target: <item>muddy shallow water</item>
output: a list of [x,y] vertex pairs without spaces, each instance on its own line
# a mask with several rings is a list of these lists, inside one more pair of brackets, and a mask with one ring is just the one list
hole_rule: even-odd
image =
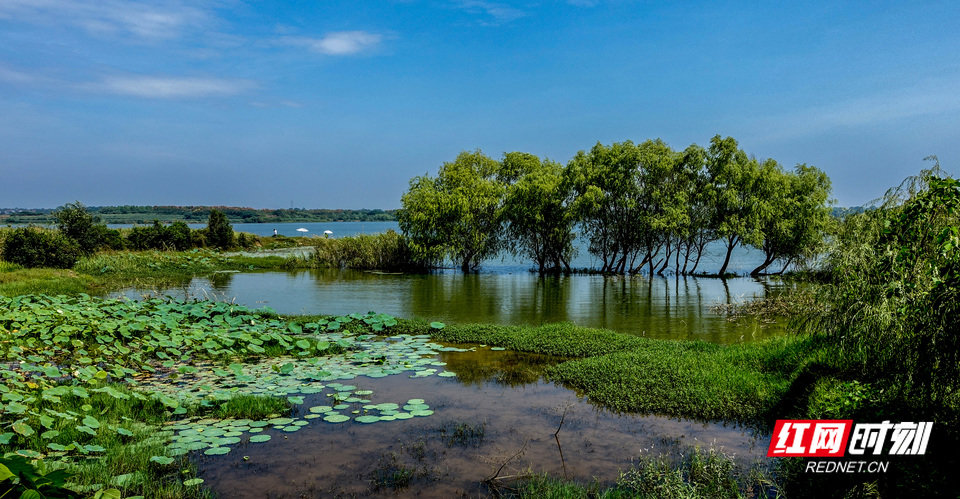
[[[765,455],[764,437],[739,426],[674,419],[656,416],[620,415],[598,408],[570,390],[538,379],[540,370],[555,359],[507,351],[499,352],[481,348],[475,352],[442,352],[447,370],[458,373],[457,378],[393,376],[378,378],[357,377],[350,383],[374,391],[373,402],[426,398],[434,412],[433,416],[366,424],[352,422],[332,425],[316,418],[295,434],[266,430],[273,438],[269,442],[256,444],[242,443],[225,456],[196,456],[202,478],[219,496],[240,498],[362,496],[371,495],[437,497],[477,496],[491,493],[483,481],[496,475],[503,479],[496,482],[509,486],[514,482],[509,478],[528,471],[587,482],[597,480],[610,485],[638,456],[685,453],[696,447],[721,449],[747,466]],[[295,410],[302,416],[310,406],[329,401],[321,394],[308,396]]]

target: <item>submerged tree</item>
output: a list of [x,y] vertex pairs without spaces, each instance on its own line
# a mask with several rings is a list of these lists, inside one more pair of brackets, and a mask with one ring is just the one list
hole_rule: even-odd
[[443,163],[435,179],[426,175],[412,178],[409,189],[401,199],[403,209],[398,214],[399,227],[409,239],[411,248],[418,258],[427,261],[436,261],[443,257],[451,258],[466,272],[477,268],[482,261],[496,253],[502,246],[502,202],[504,187],[498,179],[501,164],[478,151],[462,152],[453,162]]
[[[737,141],[731,137],[722,138],[718,135],[711,139],[707,162],[710,179],[709,190],[714,211],[712,224],[719,239],[723,240],[726,247],[726,254],[718,275],[725,275],[733,250],[742,243],[758,246],[762,243],[762,239],[757,181],[761,167],[757,160],[748,157],[744,151],[738,148]],[[769,168],[772,160],[768,160],[764,168]]]
[[764,261],[752,271],[750,275],[758,275],[779,259],[783,264],[780,274],[794,262],[815,255],[820,248],[831,221],[830,209],[828,202],[831,187],[829,179],[823,171],[800,163],[793,173],[783,171],[778,168],[772,169],[768,165],[761,172],[758,182],[759,199],[762,207],[760,216],[761,220],[762,243],[759,247],[765,254]]
[[567,204],[569,189],[569,181],[561,164],[547,160],[541,161],[533,154],[514,152],[505,155],[501,168],[501,178],[512,183],[507,188],[503,211],[508,244],[515,254],[521,254],[533,258],[541,274],[548,269],[555,271],[570,270],[569,261],[574,253],[573,242],[575,237],[573,231],[574,218]]
[[589,238],[589,251],[601,259],[601,272],[623,272],[632,266],[649,232],[650,221],[638,176],[639,153],[637,147],[630,141],[606,146],[598,142],[589,152],[580,151],[568,164],[574,195],[572,206],[583,233]]

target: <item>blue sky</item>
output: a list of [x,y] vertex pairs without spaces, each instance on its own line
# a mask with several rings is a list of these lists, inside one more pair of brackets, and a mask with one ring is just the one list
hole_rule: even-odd
[[0,207],[54,207],[76,199],[88,204],[215,204],[261,207],[396,208],[411,176],[431,172],[462,150],[480,149],[494,157],[515,149],[566,162],[575,152],[601,142],[662,138],[675,148],[707,143],[714,134],[734,136],[749,154],[776,159],[788,167],[804,161],[829,173],[839,205],[863,204],[927,165],[922,158],[936,153],[946,171],[956,174],[960,151],[960,2],[745,2],[523,1],[441,0],[254,2],[230,1],[0,0]]

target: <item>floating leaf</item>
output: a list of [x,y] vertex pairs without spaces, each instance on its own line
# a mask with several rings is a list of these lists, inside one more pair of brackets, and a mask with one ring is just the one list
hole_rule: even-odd
[[263,434],[259,435],[255,435],[250,437],[250,442],[257,443],[267,442],[267,441],[271,440],[271,436],[266,434]]
[[174,462],[174,458],[163,456],[152,456],[149,461],[157,463],[164,466],[168,465]]

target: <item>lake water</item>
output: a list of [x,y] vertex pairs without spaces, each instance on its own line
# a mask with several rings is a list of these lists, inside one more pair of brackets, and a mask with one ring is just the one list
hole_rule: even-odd
[[426,274],[387,274],[349,270],[321,269],[308,271],[282,272],[223,273],[207,278],[195,278],[180,288],[126,290],[125,294],[133,298],[145,293],[159,293],[181,299],[207,298],[235,302],[254,308],[267,306],[282,314],[346,314],[371,310],[396,316],[454,323],[538,324],[566,321],[589,327],[607,328],[626,333],[660,339],[697,339],[718,343],[732,343],[759,339],[783,333],[783,325],[747,319],[731,322],[711,309],[713,305],[743,301],[754,297],[781,292],[781,284],[747,278],[736,279],[613,277],[583,275],[539,277],[529,272],[473,273],[445,272]]
[[[542,379],[543,369],[562,359],[477,346],[475,351],[438,353],[437,357],[455,377],[394,375],[382,378],[359,376],[349,382],[373,393],[373,403],[429,397],[433,415],[370,425],[354,421],[338,425],[313,420],[294,434],[268,428],[269,441],[261,444],[241,442],[235,451],[221,457],[192,453],[204,484],[223,497],[475,497],[495,494],[484,481],[498,474],[505,479],[492,481],[507,488],[517,486],[514,478],[528,471],[608,487],[643,456],[688,456],[695,447],[720,450],[745,468],[764,459],[767,435],[732,423],[671,418],[653,414],[619,414],[592,403],[574,391]],[[455,323],[538,324],[563,321],[653,338],[695,339],[724,344],[756,340],[784,333],[784,325],[747,319],[731,322],[712,307],[783,292],[784,285],[771,279],[575,275],[541,277],[528,271],[530,264],[508,255],[484,264],[480,272],[465,274],[451,268],[425,274],[397,274],[330,269],[271,272],[219,273],[162,290],[130,289],[121,293],[133,297],[146,293],[159,293],[182,299],[205,298],[236,302],[255,308],[267,306],[282,314],[346,314],[373,310],[398,316]],[[306,227],[309,235],[332,229],[334,237],[396,229],[395,222],[373,223],[235,225],[234,229],[269,236],[275,227],[283,235],[297,235],[295,228]],[[759,252],[743,249],[735,253],[732,268],[740,273],[755,266]],[[330,403],[322,393],[296,404],[292,417],[306,417],[308,407]],[[718,269],[723,250],[715,245],[704,259],[705,272]],[[597,265],[584,250],[572,264],[578,268]],[[394,479],[408,473],[409,482]]]
[[[204,482],[222,497],[242,498],[283,497],[465,497],[492,496],[492,490],[483,482],[492,476],[507,477],[493,482],[505,487],[517,486],[515,477],[529,471],[585,483],[614,484],[620,472],[629,469],[643,456],[665,456],[676,459],[696,448],[719,450],[745,469],[764,458],[767,436],[737,425],[634,414],[617,414],[594,405],[570,390],[542,380],[539,371],[557,360],[535,355],[481,348],[471,352],[445,352],[438,356],[457,377],[446,378],[399,375],[376,379],[359,376],[348,383],[374,392],[372,404],[423,397],[429,400],[433,416],[370,424],[348,423],[336,426],[316,419],[294,434],[269,429],[263,433],[273,437],[264,444],[239,444],[236,451],[223,456],[194,455]],[[290,417],[304,417],[309,406],[331,403],[320,394],[308,396]],[[395,478],[409,472],[409,483]]]

